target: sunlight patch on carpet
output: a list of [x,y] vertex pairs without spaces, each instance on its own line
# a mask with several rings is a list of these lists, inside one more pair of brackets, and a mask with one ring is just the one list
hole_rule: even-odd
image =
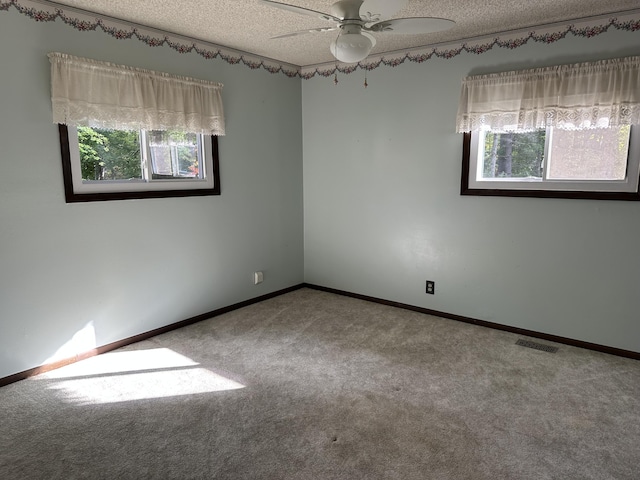
[[147,350],[114,352],[96,356],[38,376],[38,380],[54,381],[47,387],[57,392],[64,401],[79,405],[101,404],[180,396],[224,391],[245,388],[243,384],[202,367],[196,362],[167,348],[160,348]]

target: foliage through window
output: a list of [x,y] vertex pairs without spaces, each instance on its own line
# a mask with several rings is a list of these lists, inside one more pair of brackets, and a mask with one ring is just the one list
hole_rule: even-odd
[[82,127],[78,127],[78,142],[83,182],[158,179],[204,179],[204,169],[200,167],[204,158],[202,143],[199,135],[177,131],[128,131]]
[[484,136],[484,152],[482,180],[499,178],[547,180],[625,180],[630,133],[630,126],[623,126],[618,128],[581,130],[567,130],[551,129],[528,132],[508,132],[502,133],[486,132]]
[[142,179],[140,137],[139,132],[101,129],[96,129],[89,127],[77,127],[78,143],[82,178],[83,182],[97,181]]

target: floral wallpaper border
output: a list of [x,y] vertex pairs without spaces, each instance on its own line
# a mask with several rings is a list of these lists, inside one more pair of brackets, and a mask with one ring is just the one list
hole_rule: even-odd
[[551,44],[570,35],[586,38],[594,37],[612,29],[640,33],[640,9],[612,17],[606,16],[577,20],[569,24],[564,23],[543,26],[532,29],[501,33],[496,35],[434,46],[421,47],[404,51],[374,55],[357,64],[343,64],[334,62],[307,67],[300,67],[211,44],[157,31],[95,14],[90,15],[72,8],[41,0],[0,0],[0,11],[8,11],[12,7],[22,14],[36,21],[45,22],[60,20],[79,31],[94,31],[99,29],[117,39],[137,39],[152,47],[166,45],[180,53],[194,52],[206,59],[220,59],[230,64],[241,64],[252,69],[262,68],[273,74],[282,73],[289,77],[299,77],[303,79],[310,79],[316,76],[328,77],[338,73],[349,74],[359,69],[370,71],[382,66],[396,67],[406,62],[422,63],[432,58],[450,59],[466,52],[479,55],[496,47],[511,49],[519,48],[530,41]]
[[135,38],[152,47],[168,46],[180,53],[188,53],[193,52],[206,59],[220,59],[232,65],[241,64],[252,69],[262,68],[273,74],[282,73],[290,77],[300,77],[300,67],[272,60],[247,53],[177,35],[167,33],[118,20],[96,14],[91,14],[44,0],[0,0],[0,11],[9,11],[11,7],[15,8],[18,12],[38,22],[51,22],[59,19],[68,25],[80,31],[92,31],[101,30],[117,39],[130,39]]
[[501,33],[491,37],[478,37],[470,40],[453,42],[436,46],[421,47],[404,51],[369,56],[363,61],[357,64],[346,64],[334,63],[317,65],[312,67],[301,67],[300,72],[301,79],[309,79],[317,75],[328,77],[338,73],[349,74],[359,69],[369,71],[373,70],[381,66],[397,67],[405,62],[421,63],[433,58],[451,59],[466,52],[478,55],[489,51],[496,47],[505,48],[512,50],[525,45],[531,41],[548,44],[558,41],[570,35],[586,38],[591,38],[601,34],[611,29],[633,32],[640,32],[640,11],[634,11],[614,17],[594,17],[582,20],[576,20],[570,24],[560,24],[541,26],[534,30],[520,30]]

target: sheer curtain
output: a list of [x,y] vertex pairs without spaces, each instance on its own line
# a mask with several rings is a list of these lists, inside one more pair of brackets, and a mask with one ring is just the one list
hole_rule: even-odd
[[568,129],[587,128],[602,128],[640,123],[640,56],[594,62],[467,77],[463,80],[457,116],[456,132],[464,132],[483,129],[497,131],[527,131],[549,127]]
[[53,118],[54,123],[124,130],[168,130],[172,129],[207,135],[224,135],[225,129],[223,106],[221,96],[222,84],[119,65],[57,53],[50,53]]

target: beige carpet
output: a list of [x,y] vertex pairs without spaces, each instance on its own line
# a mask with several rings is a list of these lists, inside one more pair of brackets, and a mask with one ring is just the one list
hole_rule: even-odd
[[0,479],[9,479],[343,479],[640,479],[640,362],[562,345],[555,354],[516,345],[516,335],[308,289],[303,289],[0,389]]

